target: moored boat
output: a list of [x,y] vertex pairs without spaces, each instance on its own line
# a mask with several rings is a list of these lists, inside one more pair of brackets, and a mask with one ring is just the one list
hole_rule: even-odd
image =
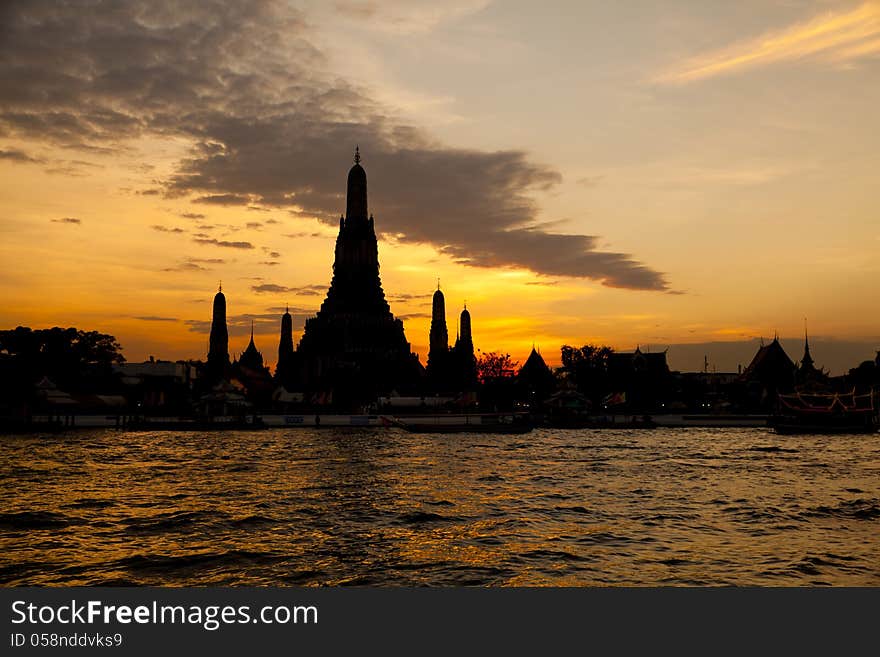
[[812,433],[842,434],[849,433],[875,433],[878,429],[878,416],[874,391],[857,395],[854,389],[851,393],[816,394],[812,393],[779,394],[777,412],[769,418],[768,423],[776,432],[785,434]]

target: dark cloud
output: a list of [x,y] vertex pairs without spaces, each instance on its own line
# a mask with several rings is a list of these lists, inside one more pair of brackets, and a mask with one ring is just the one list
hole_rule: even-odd
[[386,294],[387,300],[394,302],[403,302],[430,299],[432,298],[434,293],[417,294],[402,293],[394,294]]
[[268,283],[252,286],[251,291],[258,293],[287,293],[300,296],[322,296],[327,293],[328,285],[320,284],[314,284],[296,287],[291,287]]
[[[478,267],[519,267],[544,275],[590,278],[612,287],[667,290],[665,276],[626,254],[599,250],[596,236],[555,232],[542,225],[535,194],[551,190],[562,180],[560,174],[518,150],[484,151],[444,147],[429,135],[395,118],[392,110],[377,103],[369,92],[327,72],[325,56],[310,43],[311,32],[301,13],[280,0],[259,0],[250,3],[151,1],[121,3],[97,0],[87,3],[6,2],[0,18],[0,133],[98,152],[118,152],[128,138],[149,135],[191,139],[193,150],[162,184],[165,193],[207,204],[290,209],[293,216],[313,217],[334,227],[344,206],[344,181],[353,145],[359,142],[370,179],[370,194],[378,231],[400,243],[430,245],[460,263]],[[200,240],[222,246],[251,249],[250,243]]]
[[[227,316],[227,325],[230,337],[246,337],[250,335],[251,326],[253,321],[255,333],[264,335],[269,334],[273,335],[280,334],[281,314],[285,311],[281,308],[278,312],[259,314],[244,314]],[[290,308],[294,330],[301,333],[306,319],[314,315],[316,311],[298,308]],[[193,319],[183,320],[190,331],[198,333],[209,334],[212,322],[210,318],[204,319]],[[273,342],[267,342],[264,337],[264,341],[256,340],[258,346],[265,354],[270,353],[273,348],[277,347],[277,338],[273,338]],[[232,353],[244,349],[245,343],[229,346]]]
[[65,218],[53,219],[50,222],[57,223],[72,224],[77,225],[82,224],[82,220],[78,218],[70,217],[63,217]]
[[251,229],[257,230],[262,229],[263,225],[262,223],[258,222],[247,222],[246,224],[246,228]]
[[[246,204],[249,200],[248,196],[237,194],[214,194],[200,197],[195,199],[196,202],[210,204],[229,206]],[[177,193],[183,193],[180,189]]]
[[177,227],[168,227],[160,225],[152,225],[151,228],[156,231],[160,232],[173,233],[181,233],[185,232],[184,229]]
[[169,272],[190,271],[208,271],[211,269],[202,265],[209,264],[225,264],[226,260],[218,258],[188,258],[181,262],[177,266],[165,268],[161,271]]
[[163,268],[162,271],[167,272],[197,271],[207,271],[208,269],[196,263],[192,262],[184,262],[172,267]]
[[267,219],[264,223],[268,225],[271,225],[280,223],[278,220],[270,218],[271,219]]
[[176,318],[171,317],[153,316],[133,316],[133,319],[144,321],[165,322],[175,322],[180,321]]
[[193,241],[200,244],[213,245],[230,248],[245,249],[251,249],[255,248],[252,243],[244,241],[229,241],[219,240],[205,236],[203,237],[195,237]]
[[204,219],[206,215],[199,213],[181,213],[180,216],[184,218],[196,220]]
[[270,266],[275,266],[280,264],[280,262],[278,261],[262,261],[258,263],[258,264]]
[[15,149],[5,150],[0,149],[0,159],[17,163],[46,163],[44,158],[35,157],[28,154],[23,151]]
[[141,190],[137,192],[137,194],[146,196],[157,195],[158,195],[162,192],[158,189],[147,189],[145,190]]
[[271,258],[280,258],[281,256],[281,254],[279,252],[275,251],[271,251],[270,250],[269,255]]
[[529,286],[553,286],[558,285],[558,281],[549,281],[536,280],[532,281],[527,281],[525,284]]
[[256,293],[274,293],[293,292],[292,288],[287,287],[275,284],[266,283],[252,286],[251,290]]
[[424,318],[428,318],[432,317],[431,313],[410,313],[406,314],[399,314],[395,316],[402,320],[406,321],[411,319]]
[[316,309],[303,308],[285,305],[286,306],[275,306],[265,309],[269,313],[283,314],[285,312],[289,312],[292,314],[299,314],[308,316],[316,314]]
[[300,232],[298,233],[292,233],[284,234],[283,236],[288,238],[297,239],[310,237],[314,238],[321,237],[328,237],[328,235],[325,235],[319,232]]
[[304,296],[324,296],[328,290],[328,284],[311,284],[309,285],[288,288],[289,291],[297,295]]

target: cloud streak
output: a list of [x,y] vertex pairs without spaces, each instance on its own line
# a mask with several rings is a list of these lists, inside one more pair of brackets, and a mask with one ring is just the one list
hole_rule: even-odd
[[874,0],[846,12],[829,12],[807,21],[720,49],[695,56],[657,77],[656,82],[677,85],[687,84],[714,77],[733,74],[742,71],[787,62],[814,60],[835,63],[845,63],[864,58],[880,56],[880,4]]
[[252,243],[245,241],[234,241],[218,240],[213,238],[201,237],[194,237],[193,242],[205,245],[211,245],[228,248],[245,249],[254,249],[255,247]]
[[32,156],[18,149],[10,149],[8,150],[0,149],[0,160],[10,161],[16,163],[45,163],[45,159]]

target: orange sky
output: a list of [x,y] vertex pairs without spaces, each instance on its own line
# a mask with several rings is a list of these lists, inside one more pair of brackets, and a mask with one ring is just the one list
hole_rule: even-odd
[[[579,2],[551,15],[526,4],[460,1],[428,13],[394,1],[360,13],[310,2],[254,20],[253,31],[289,21],[278,40],[254,38],[229,17],[220,70],[196,44],[198,10],[191,16],[93,16],[84,11],[60,20],[93,40],[53,52],[54,36],[43,16],[22,16],[0,57],[11,89],[0,101],[1,327],[69,325],[111,333],[121,339],[127,359],[204,357],[212,296],[221,278],[231,317],[230,351],[244,350],[251,317],[257,322],[257,345],[274,364],[282,306],[291,305],[297,341],[304,317],[318,308],[330,279],[335,230],[331,222],[344,208],[344,183],[355,143],[361,143],[376,223],[384,290],[415,351],[426,357],[431,294],[441,279],[451,340],[465,299],[472,314],[476,347],[524,359],[533,343],[555,364],[560,344],[606,343],[620,349],[801,334],[807,316],[813,336],[864,342],[867,359],[880,344],[880,308],[876,302],[880,150],[875,111],[880,104],[880,5],[875,2],[802,2],[780,7],[761,2],[735,13],[724,2],[650,9],[637,21],[626,8]],[[117,59],[100,55],[119,45],[111,35],[128,21],[132,32]],[[422,161],[439,189],[418,178]],[[158,44],[149,41],[161,28],[173,36]],[[178,51],[192,54],[193,67],[183,69]]]

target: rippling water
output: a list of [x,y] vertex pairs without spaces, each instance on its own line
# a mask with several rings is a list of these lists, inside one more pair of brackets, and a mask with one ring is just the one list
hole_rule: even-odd
[[756,429],[620,431],[604,430],[538,431],[525,435],[417,435],[395,430],[299,430],[199,433],[93,431],[44,436],[0,436],[0,583],[7,585],[341,585],[880,585],[880,436],[782,436]]

